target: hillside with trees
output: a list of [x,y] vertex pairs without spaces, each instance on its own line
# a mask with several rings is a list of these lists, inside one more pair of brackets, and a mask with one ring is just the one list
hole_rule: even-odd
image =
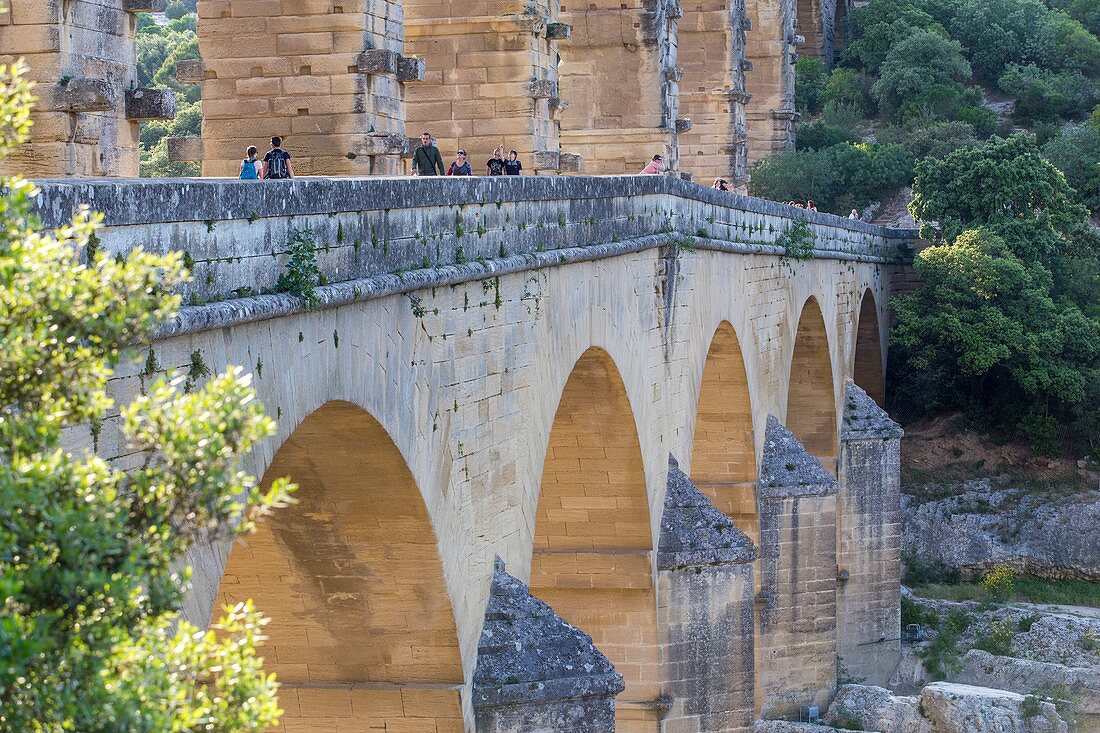
[[199,163],[170,163],[167,153],[167,137],[200,136],[202,115],[200,85],[180,85],[175,78],[175,64],[181,60],[199,58],[198,42],[196,32],[196,0],[170,0],[164,15],[140,14],[136,39],[138,86],[172,89],[176,97],[176,117],[171,120],[160,120],[142,123],[140,135],[141,147],[141,176],[146,177],[174,177],[199,175]]

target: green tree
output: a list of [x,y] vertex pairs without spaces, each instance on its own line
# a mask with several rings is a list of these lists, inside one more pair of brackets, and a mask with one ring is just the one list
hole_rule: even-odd
[[1100,216],[1100,123],[1090,123],[1057,136],[1043,145],[1042,154],[1063,173],[1067,182],[1076,192],[1079,201],[1089,208],[1094,216]]
[[892,48],[917,30],[932,30],[947,36],[946,31],[930,13],[911,0],[876,0],[865,6],[853,9],[850,15],[852,38],[843,55],[844,64],[871,74],[877,74],[881,65]]
[[795,101],[798,109],[802,114],[815,115],[820,112],[822,105],[822,96],[828,75],[828,71],[823,62],[818,59],[810,57],[800,57],[796,64],[795,89]]
[[1012,63],[998,81],[999,88],[1015,99],[1014,118],[1024,124],[1040,121],[1052,121],[1062,118],[1080,117],[1088,113],[1100,98],[1100,85],[1077,71],[1053,72],[1033,65],[1021,66]]
[[[918,164],[911,211],[921,223],[922,236],[935,244],[921,252],[914,264],[924,283],[916,293],[896,300],[894,380],[896,405],[925,411],[945,407],[969,407],[991,427],[1008,434],[1026,436],[1043,450],[1056,451],[1060,425],[1084,424],[1085,400],[1100,368],[1100,323],[1081,310],[1093,311],[1093,288],[1075,288],[1085,264],[1096,262],[1097,237],[1087,226],[1087,209],[1072,200],[1073,193],[1060,172],[1040,155],[1033,136],[1021,133],[1006,140],[995,138],[979,148],[956,150],[940,160],[928,157]],[[1100,436],[1081,435],[1086,442]]]
[[[0,661],[0,731],[15,733],[180,733],[256,731],[278,722],[275,679],[262,671],[256,652],[263,621],[248,603],[229,609],[212,630],[203,634],[177,616],[186,577],[173,565],[196,541],[226,539],[284,500],[285,481],[265,491],[239,469],[239,457],[273,430],[241,370],[231,369],[194,392],[181,393],[178,381],[147,383],[146,393],[121,409],[123,433],[133,451],[145,456],[136,468],[123,473],[95,455],[71,454],[62,447],[63,429],[91,425],[93,437],[111,403],[104,389],[116,363],[173,313],[180,300],[168,291],[183,278],[179,255],[155,256],[136,250],[124,258],[97,251],[96,216],[82,210],[67,226],[44,232],[32,209],[37,190],[26,180],[8,179],[0,203],[0,332]],[[30,97],[19,68],[0,67],[0,156],[26,138]]]
[[908,101],[921,95],[931,87],[941,86],[961,90],[960,82],[971,78],[971,68],[963,56],[961,44],[930,31],[916,31],[892,47],[883,62],[879,78],[872,87],[872,93],[884,112],[899,112]]

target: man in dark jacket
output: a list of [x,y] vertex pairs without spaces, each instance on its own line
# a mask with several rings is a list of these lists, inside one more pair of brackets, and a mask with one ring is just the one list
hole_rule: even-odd
[[445,170],[440,151],[433,143],[431,134],[425,131],[421,137],[421,144],[415,151],[413,157],[412,172],[413,176],[427,176],[444,175]]

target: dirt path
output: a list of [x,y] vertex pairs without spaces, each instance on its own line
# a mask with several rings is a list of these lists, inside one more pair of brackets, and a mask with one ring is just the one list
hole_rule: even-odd
[[1055,604],[1043,604],[1020,602],[1007,603],[1007,606],[1027,611],[1037,611],[1047,614],[1096,619],[1100,619],[1100,608],[1082,606]]

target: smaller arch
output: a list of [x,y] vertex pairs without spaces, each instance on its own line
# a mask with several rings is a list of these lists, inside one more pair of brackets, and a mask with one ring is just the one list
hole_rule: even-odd
[[862,299],[858,317],[854,355],[853,381],[859,386],[881,406],[885,405],[884,352],[882,346],[880,326],[875,299],[871,290],[867,288]]
[[797,0],[797,33],[805,38],[805,42],[798,50],[799,55],[815,58],[826,61],[824,25],[821,0]]
[[577,360],[562,392],[548,441],[538,501],[530,586],[532,593],[553,607],[562,617],[591,635],[594,642],[623,676],[627,687],[617,698],[616,715],[619,729],[656,731],[659,723],[654,702],[661,693],[656,605],[652,571],[653,542],[646,480],[635,419],[622,378],[608,352],[592,346]]
[[[399,450],[381,424],[365,410],[348,402],[328,402],[309,415],[278,449],[261,482],[268,485],[277,477],[288,476],[299,485],[296,503],[259,522],[256,532],[235,542],[218,588],[219,607],[251,598],[270,621],[266,628],[265,671],[276,673],[282,684],[279,697],[287,719],[302,729],[331,730],[372,721],[408,726],[463,725],[459,692],[464,680],[456,626],[432,523],[416,482]],[[419,710],[433,709],[428,721]]]
[[835,476],[838,447],[834,385],[830,346],[824,319],[817,299],[812,296],[803,305],[796,334],[789,374],[786,417],[786,426],[804,445],[807,451],[818,458],[824,468]]

